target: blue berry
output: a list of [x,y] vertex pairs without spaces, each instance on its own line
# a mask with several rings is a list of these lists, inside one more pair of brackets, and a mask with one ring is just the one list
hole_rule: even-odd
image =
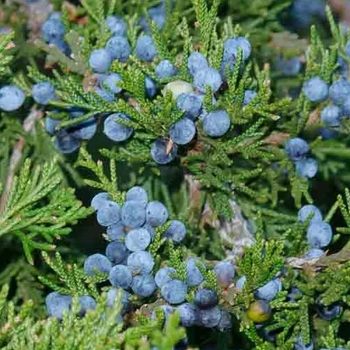
[[194,77],[194,85],[200,92],[205,93],[208,85],[211,89],[211,92],[214,93],[218,91],[222,84],[223,83],[220,75],[218,71],[213,68],[209,67],[209,68],[204,69],[197,72]]
[[41,32],[45,41],[49,43],[50,43],[56,40],[61,39],[62,41],[65,32],[65,28],[63,24],[60,19],[56,18],[50,18],[44,22],[41,29]]
[[217,327],[221,319],[221,311],[219,307],[215,306],[214,308],[201,310],[199,312],[199,320],[204,327],[209,328]]
[[267,283],[263,286],[257,289],[255,293],[256,298],[265,300],[270,301],[274,299],[277,294],[280,290],[280,286],[279,282],[281,282],[277,279],[273,279]]
[[187,285],[183,282],[179,280],[174,279],[165,283],[161,288],[161,295],[164,300],[171,304],[180,304],[184,302],[185,301],[188,289]]
[[60,20],[62,17],[62,13],[59,11],[54,11],[49,14],[49,19],[56,19]]
[[337,81],[333,82],[330,86],[329,91],[329,97],[331,101],[337,105],[342,105],[348,97],[350,94],[350,85],[349,81],[345,78],[342,78]]
[[246,282],[246,276],[241,276],[236,282],[235,287],[240,290],[243,290],[244,286]]
[[170,267],[164,267],[157,271],[157,272],[155,276],[155,281],[157,286],[160,288],[166,283],[173,279],[172,275],[175,276],[176,272],[176,271],[174,268]]
[[155,228],[148,224],[149,223],[144,223],[146,224],[142,225],[142,228],[144,228],[149,232],[151,236],[151,239],[152,241],[155,235]]
[[194,303],[198,308],[202,309],[206,309],[211,308],[217,305],[218,303],[218,296],[216,292],[210,289],[205,288],[197,290],[196,295],[195,293]]
[[303,205],[298,212],[298,221],[304,223],[310,215],[311,221],[312,222],[322,221],[322,215],[320,211],[316,206],[312,205]]
[[204,264],[197,260],[193,258],[189,258],[186,262],[186,266],[187,272],[186,281],[189,287],[197,286],[201,283],[202,283],[204,279],[202,274],[198,268],[196,264],[200,264],[205,271],[205,267]]
[[191,119],[186,118],[182,118],[174,124],[171,127],[169,131],[169,135],[173,141],[177,143],[177,144],[184,145],[189,143],[193,138],[196,132],[196,127],[194,123]]
[[153,276],[152,276],[148,274],[143,274],[145,275],[140,275],[136,276],[132,279],[132,283],[131,287],[134,293],[139,296],[144,297],[148,297],[152,295],[155,291],[156,289],[156,285]]
[[24,102],[25,98],[25,95],[23,91],[16,86],[12,85],[5,85],[7,86],[3,86],[0,90],[0,108],[4,111],[8,112],[16,110],[20,108]]
[[324,108],[321,113],[321,121],[327,126],[336,127],[340,126],[341,113],[341,109],[337,106],[333,105],[331,105]]
[[177,99],[177,108],[180,110],[185,112],[184,117],[194,120],[198,117],[202,109],[202,99],[200,96],[193,93],[184,93],[180,95],[179,95]]
[[122,113],[114,113],[107,117],[104,122],[104,129],[103,131],[106,136],[110,139],[117,142],[121,142],[126,140],[131,136],[133,132],[133,128],[120,123],[118,122],[122,119],[126,120],[130,120],[128,116]]
[[203,129],[206,134],[211,137],[218,137],[222,136],[230,129],[231,123],[229,116],[227,112],[223,110],[218,110],[208,113],[203,119]]
[[323,140],[327,140],[331,139],[336,138],[337,134],[338,133],[334,130],[329,128],[321,128],[318,130],[318,134],[322,137]]
[[113,286],[117,288],[123,288],[125,289],[131,286],[132,278],[133,278],[131,273],[127,266],[123,265],[114,265],[110,271],[109,276],[109,280],[112,285]]
[[307,240],[309,244],[312,248],[320,248],[325,247],[329,245],[332,239],[333,234],[331,226],[327,223],[319,221],[316,221],[311,223],[307,230]]
[[317,173],[318,169],[318,165],[317,161],[313,158],[306,158],[308,159],[303,159],[296,162],[296,171],[298,175],[304,178],[314,178]]
[[64,40],[60,39],[55,39],[50,42],[50,46],[55,46],[62,52],[67,56],[69,56],[71,53],[71,49],[67,43]]
[[82,140],[90,140],[95,134],[97,130],[97,123],[96,118],[92,117],[80,123],[69,129],[69,132],[76,138]]
[[245,90],[244,95],[243,106],[246,106],[247,105],[258,95],[256,91],[252,90]]
[[295,344],[294,345],[294,350],[313,350],[314,348],[314,347],[313,343],[307,344],[304,343],[301,336],[300,334]]
[[128,59],[131,53],[131,47],[128,41],[125,37],[121,36],[114,36],[108,40],[105,48],[109,53],[111,55],[112,59],[116,59],[121,62],[126,62]]
[[174,65],[168,60],[163,60],[156,66],[155,71],[155,75],[160,79],[164,79],[169,78],[173,76],[177,75],[178,72]]
[[225,288],[229,286],[233,281],[234,275],[235,277],[235,269],[233,265],[233,264],[228,261],[222,261],[215,265],[214,269],[215,275],[216,273],[218,283],[220,286]]
[[164,27],[166,20],[164,8],[164,3],[150,8],[149,7],[148,13],[150,17],[151,20],[155,22],[158,28],[158,29],[162,29]]
[[322,305],[319,301],[317,304],[317,312],[320,318],[330,321],[340,316],[342,309],[339,303],[335,303],[327,306]]
[[310,150],[309,146],[306,141],[300,138],[292,138],[287,141],[285,145],[285,150],[288,156],[291,160],[296,161],[303,159]]
[[135,55],[142,61],[151,62],[157,55],[157,51],[152,38],[150,36],[146,35],[141,35],[138,39],[136,43],[135,51]]
[[146,249],[149,245],[151,241],[151,236],[149,232],[144,228],[138,228],[132,230],[127,233],[125,241],[125,244],[128,249],[129,250],[133,252],[138,251],[146,250]]
[[86,258],[84,265],[84,269],[86,273],[90,276],[92,276],[95,274],[95,270],[108,275],[112,267],[112,264],[110,260],[105,256],[101,254],[94,254]]
[[341,107],[342,109],[342,114],[347,117],[350,117],[350,96],[348,96],[344,101]]
[[188,58],[187,65],[189,72],[192,76],[195,76],[199,71],[204,70],[209,68],[209,65],[207,60],[205,56],[198,52],[192,52],[189,56]]
[[184,303],[177,307],[177,311],[179,312],[180,316],[180,321],[183,327],[191,327],[197,324],[198,322],[198,314],[199,316],[198,310],[193,304],[189,303]]
[[157,91],[157,87],[155,81],[150,78],[151,77],[146,76],[145,79],[145,84],[146,94],[148,98],[152,98],[156,95]]
[[338,68],[336,69],[336,73],[340,75],[341,75],[346,78],[348,76],[349,72],[349,70],[347,62],[343,57],[338,57],[337,62]]
[[221,332],[227,331],[228,330],[232,328],[232,319],[231,315],[228,311],[224,310],[221,310],[221,318],[219,323],[217,326],[218,330]]
[[106,87],[115,94],[117,94],[122,91],[122,88],[118,86],[118,83],[121,82],[122,79],[120,75],[116,73],[111,73],[106,76],[102,77],[101,81],[101,85]]
[[127,266],[131,269],[132,273],[137,273],[146,274],[151,272],[153,268],[155,263],[153,257],[150,253],[143,251],[138,251],[129,255],[128,259],[127,260]]
[[90,68],[91,67],[92,68],[94,72],[100,73],[104,73],[108,71],[111,65],[112,61],[112,57],[110,53],[105,49],[98,49],[93,51],[92,52],[89,59]]
[[63,317],[63,313],[69,311],[71,307],[72,302],[72,298],[69,296],[59,294],[61,293],[56,292],[52,292],[46,296],[45,302],[46,304],[46,308],[49,316],[51,317],[55,317],[61,321]]
[[116,202],[110,200],[106,201],[105,201],[103,205],[101,206],[97,212],[97,220],[100,225],[106,227],[111,225],[114,224],[119,221],[121,217],[121,212],[120,207]]
[[122,221],[125,226],[133,228],[140,227],[143,225],[146,219],[146,213],[145,206],[144,202],[134,201],[128,201],[126,202],[125,202],[122,208],[122,214],[121,212]]
[[157,138],[154,142],[151,147],[151,155],[153,159],[157,164],[164,165],[169,163],[173,160],[174,160],[177,155],[178,147],[176,144],[173,144],[171,148],[169,150],[168,143],[166,140],[162,138]]
[[57,133],[54,141],[54,145],[58,151],[65,154],[72,153],[79,149],[80,144],[79,140],[65,130],[63,129]]
[[321,78],[317,76],[310,79],[304,83],[303,87],[303,91],[307,99],[312,102],[318,102],[322,101],[327,98],[328,94],[328,86],[326,82]]
[[108,238],[112,241],[116,241],[123,242],[125,241],[125,227],[121,221],[118,222],[110,226],[108,226],[107,231]]
[[186,227],[183,222],[176,220],[172,220],[169,227],[168,228],[164,233],[164,236],[173,240],[174,242],[179,243],[185,238],[186,234]]
[[106,303],[108,307],[112,307],[115,305],[115,301],[120,292],[122,293],[121,298],[121,302],[123,306],[122,313],[123,314],[129,310],[131,294],[122,289],[118,288],[119,289],[113,288],[107,292],[107,303]]
[[296,75],[300,72],[301,68],[301,62],[299,57],[295,57],[288,59],[284,59],[279,57],[277,60],[277,69],[281,71],[283,75],[288,76],[292,76]]
[[148,202],[148,197],[147,193],[144,188],[143,188],[139,186],[135,186],[133,187],[127,191],[125,199],[127,201],[136,201],[142,203],[146,206]]
[[97,304],[95,300],[95,299],[90,296],[86,295],[79,297],[79,306],[80,304],[79,316],[84,316],[88,310],[92,310],[96,309]]
[[305,255],[305,258],[309,260],[316,259],[317,259],[324,255],[324,251],[322,249],[314,248],[310,248]]
[[124,243],[116,241],[109,243],[106,248],[106,255],[111,262],[115,265],[115,264],[119,264],[122,262],[129,256],[129,252],[126,247]]
[[108,91],[104,89],[97,86],[94,88],[94,92],[100,97],[104,100],[108,102],[113,102],[115,100],[115,96]]
[[168,211],[166,207],[161,202],[157,201],[152,201],[147,204],[146,211],[146,222],[152,226],[155,227],[164,225],[168,218]]
[[106,19],[106,23],[110,31],[115,35],[122,36],[126,36],[127,30],[127,26],[125,21],[121,17],[115,16],[108,16]]
[[346,55],[349,57],[350,57],[350,41],[347,41],[345,48]]
[[49,134],[53,135],[55,134],[57,130],[56,129],[60,123],[61,121],[62,120],[55,119],[48,117],[46,117],[45,120],[45,129]]
[[53,85],[49,82],[43,82],[33,85],[32,90],[33,99],[38,103],[41,104],[46,105],[52,100],[55,98],[55,89]]
[[94,196],[91,202],[91,206],[96,210],[97,210],[101,207],[109,200],[110,200],[109,194],[106,192],[101,192]]
[[241,49],[242,51],[244,61],[245,60],[247,60],[251,54],[251,45],[249,41],[246,38],[242,37],[237,37],[235,38],[231,38],[227,39],[224,43],[224,58],[226,58],[237,57],[238,53],[238,50]]

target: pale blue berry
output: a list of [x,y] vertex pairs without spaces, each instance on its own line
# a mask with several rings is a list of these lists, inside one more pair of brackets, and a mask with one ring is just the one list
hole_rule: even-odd
[[178,150],[178,146],[174,143],[170,148],[168,145],[168,141],[162,138],[157,138],[154,142],[151,147],[151,155],[154,161],[158,164],[162,165],[167,164],[174,160],[176,158]]
[[154,293],[156,289],[156,285],[153,276],[152,276],[148,274],[143,274],[145,275],[139,275],[134,277],[132,281],[131,287],[134,293],[139,296],[144,297],[148,297],[152,295]]
[[321,78],[317,76],[306,81],[303,86],[303,91],[307,99],[312,102],[318,102],[322,101],[327,98],[328,94],[328,86],[326,82]]
[[331,242],[333,234],[331,226],[327,223],[325,222],[317,221],[311,223],[307,230],[307,240],[309,244],[312,248],[320,248],[328,246]]
[[126,62],[128,59],[131,53],[131,47],[128,41],[125,37],[118,35],[120,36],[114,36],[108,40],[105,47],[111,56],[112,59],[115,59],[121,62]]
[[157,55],[157,51],[152,38],[150,36],[146,35],[141,35],[138,39],[136,43],[135,51],[135,55],[142,61],[151,62]]
[[208,136],[213,137],[218,137],[222,136],[230,129],[231,123],[229,116],[227,112],[223,110],[217,110],[209,113],[203,118],[203,127],[204,131]]
[[102,49],[98,49],[93,51],[92,52],[89,59],[90,68],[91,67],[92,68],[94,72],[100,73],[104,73],[108,71],[112,62],[112,57],[108,50]]
[[321,121],[327,126],[333,127],[337,127],[340,126],[341,113],[341,109],[337,106],[333,105],[329,105],[322,110],[321,115]]
[[115,16],[108,16],[106,19],[106,23],[109,29],[114,35],[125,36],[126,36],[127,30],[127,26],[125,21],[121,17]]
[[313,158],[305,158],[307,159],[298,160],[296,163],[296,171],[298,175],[304,178],[312,178],[316,176],[318,169],[318,165],[317,161]]
[[200,92],[205,93],[206,91],[207,86],[210,87],[212,93],[214,93],[218,91],[222,84],[223,83],[220,75],[218,71],[213,68],[209,67],[209,68],[204,69],[197,72],[194,76],[194,85]]
[[198,52],[193,52],[189,55],[188,59],[187,66],[189,70],[189,73],[193,76],[201,70],[208,69],[209,67],[208,61],[207,60],[205,56]]
[[170,127],[169,134],[170,138],[176,143],[182,145],[188,144],[194,137],[196,132],[196,127],[194,123],[191,119],[186,118],[182,118]]
[[51,100],[55,99],[55,89],[53,85],[49,82],[43,82],[33,85],[32,90],[33,99],[38,103],[40,104],[47,105]]
[[106,136],[110,139],[117,142],[121,142],[126,140],[131,136],[133,132],[133,128],[125,125],[119,122],[121,119],[126,120],[130,120],[128,116],[122,113],[114,113],[107,117],[104,122],[104,127],[103,131]]
[[0,90],[0,108],[4,111],[8,112],[16,110],[20,108],[24,102],[25,98],[25,95],[23,91],[16,86],[12,85],[5,85],[7,86],[3,86]]

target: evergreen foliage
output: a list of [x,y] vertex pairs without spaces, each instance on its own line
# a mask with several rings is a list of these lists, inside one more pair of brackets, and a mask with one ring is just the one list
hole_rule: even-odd
[[[327,7],[324,0],[246,0],[242,1],[206,0],[179,1],[165,0],[83,0],[72,2],[58,0],[2,1],[0,16],[0,348],[8,350],[81,349],[169,350],[178,349],[285,349],[350,349],[349,327],[350,321],[350,209],[349,146],[350,86],[349,79],[350,45],[348,0],[330,1]],[[86,256],[96,258],[88,269]]]

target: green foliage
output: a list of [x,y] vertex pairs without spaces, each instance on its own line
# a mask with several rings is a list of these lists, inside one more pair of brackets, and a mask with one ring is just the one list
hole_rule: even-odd
[[[61,10],[66,32],[64,39],[73,52],[68,56],[55,46],[44,42],[30,20],[29,5],[21,2],[7,3],[0,10],[0,20],[15,30],[7,34],[0,34],[0,84],[15,83],[26,92],[27,100],[19,111],[0,114],[0,181],[1,185],[0,218],[1,261],[0,266],[0,348],[8,350],[83,349],[170,350],[187,335],[191,346],[203,346],[213,339],[220,349],[293,350],[299,335],[304,343],[314,342],[315,348],[349,347],[349,338],[344,328],[350,323],[350,267],[349,262],[350,202],[348,161],[349,121],[343,117],[335,138],[325,140],[319,136],[321,111],[329,102],[311,103],[300,88],[305,81],[317,75],[330,84],[340,78],[339,57],[349,66],[346,47],[349,36],[337,22],[329,6],[326,10],[329,27],[312,26],[308,37],[301,37],[286,30],[283,21],[289,14],[290,0],[252,0],[232,1],[206,0],[164,1],[166,22],[160,30],[148,10],[161,3],[157,0],[82,0],[78,6],[54,0],[55,10]],[[80,263],[90,251],[85,241],[91,240],[95,253],[94,226],[89,220],[79,226],[78,222],[93,213],[92,208],[84,208],[79,198],[89,203],[93,194],[88,188],[109,193],[111,199],[123,206],[126,190],[136,184],[146,187],[150,200],[161,200],[167,205],[170,219],[180,219],[186,223],[187,233],[184,245],[180,246],[162,236],[171,222],[157,228],[148,250],[155,259],[154,272],[163,265],[176,268],[174,278],[187,281],[186,257],[195,257],[204,280],[200,287],[211,288],[218,293],[221,307],[233,314],[232,331],[220,333],[215,330],[202,331],[179,328],[179,316],[176,312],[168,318],[159,308],[165,303],[158,293],[148,299],[133,297],[134,310],[120,318],[122,308],[118,300],[113,308],[106,308],[107,275],[87,276]],[[196,121],[197,134],[190,144],[179,147],[179,158],[169,166],[157,166],[150,155],[151,144],[158,138],[166,139],[170,150],[173,145],[168,129],[185,114],[177,108],[170,83],[193,83],[186,65],[191,52],[198,51],[206,55],[211,66],[219,71],[223,57],[225,39],[239,35],[249,38],[253,48],[252,56],[244,61],[242,50],[238,50],[233,69],[226,69],[226,81],[215,95],[208,87],[203,97],[204,113],[224,108],[230,116],[231,130],[222,138],[211,138],[205,134],[201,120]],[[132,54],[127,62],[114,61],[110,69],[121,76],[121,92],[113,102],[107,101],[94,92],[99,80],[88,64],[91,51],[104,47],[111,34],[104,19],[111,15],[123,16],[128,26],[127,36],[133,51],[142,28],[140,20],[146,21],[158,52],[157,58],[151,63],[142,62]],[[131,119],[119,121],[135,130],[129,141],[113,144],[97,134],[92,141],[83,141],[77,157],[58,154],[44,130],[46,116],[60,120],[59,130],[72,128],[94,116],[100,134],[104,116],[118,112],[127,114]],[[320,259],[307,259],[305,254],[309,247],[305,236],[312,217],[303,223],[297,222],[296,211],[303,205],[313,203],[321,208],[325,220],[337,231],[329,248]],[[292,137],[303,137],[308,143],[320,169],[315,180],[301,178],[283,148],[285,141]],[[246,312],[256,300],[256,290],[277,276],[282,281],[282,289],[270,303],[272,318],[257,326]],[[74,297],[73,305],[62,321],[46,317],[42,299],[49,289]],[[219,258],[233,261],[238,275],[247,277],[243,291],[236,289],[236,279],[226,288],[221,287],[212,268]],[[31,97],[32,83],[51,81],[58,97],[45,106],[37,106]],[[276,67],[278,59],[299,56],[304,68],[293,77],[286,77]],[[171,60],[180,73],[174,78],[158,79],[154,68],[163,59]],[[83,317],[79,315],[79,296],[92,295],[99,305]],[[318,309],[320,304],[327,306],[339,305],[342,313],[331,320],[323,320]],[[149,99],[145,86],[145,77],[153,78],[157,87],[157,96]],[[242,106],[247,88],[258,93],[249,104]],[[263,330],[276,331],[276,342],[268,341],[262,336]],[[70,108],[83,109],[84,115],[71,119]],[[190,287],[186,300],[193,301],[197,287]],[[293,299],[289,294],[296,286],[301,293]],[[248,227],[245,233],[240,232],[241,226]],[[80,253],[68,245],[79,246]],[[21,241],[22,251],[14,243]],[[238,215],[242,225],[235,225]]]
[[3,209],[0,215],[0,237],[6,235],[12,235],[21,241],[26,257],[30,263],[34,263],[32,254],[33,250],[51,250],[55,248],[53,244],[54,240],[70,233],[71,229],[67,226],[75,223],[89,214],[91,210],[83,207],[81,202],[76,199],[74,195],[74,190],[61,187],[62,177],[59,171],[56,161],[39,166],[32,166],[30,159],[27,159],[24,164],[19,174],[14,177],[11,188],[5,195],[6,201]]

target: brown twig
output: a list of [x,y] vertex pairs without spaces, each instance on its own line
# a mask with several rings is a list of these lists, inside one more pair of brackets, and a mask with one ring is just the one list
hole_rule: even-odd
[[[0,212],[3,212],[6,206],[8,198],[13,182],[14,177],[16,172],[16,169],[20,162],[22,158],[23,151],[25,144],[25,138],[21,135],[14,146],[10,159],[10,162],[5,187],[4,187],[0,202]],[[27,133],[31,131],[35,125],[35,121],[42,117],[43,113],[35,109],[32,109],[28,116],[24,121],[23,126],[23,130]]]

